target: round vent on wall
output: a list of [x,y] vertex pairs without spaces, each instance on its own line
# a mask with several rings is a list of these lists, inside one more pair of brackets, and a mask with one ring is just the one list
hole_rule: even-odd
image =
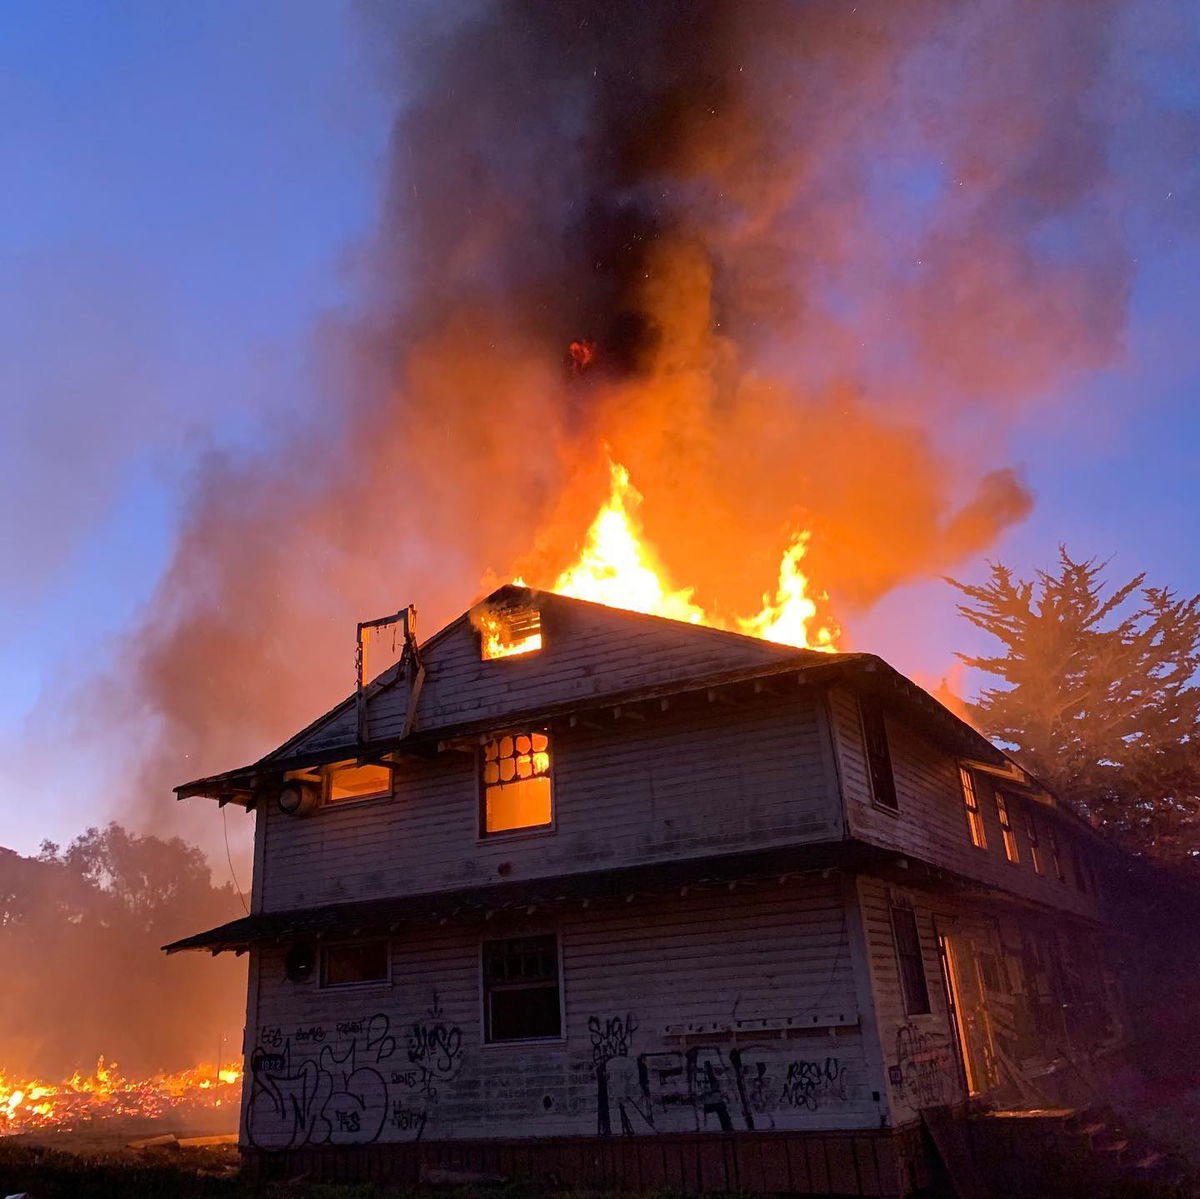
[[290,947],[285,957],[284,964],[286,978],[290,981],[296,983],[305,981],[313,975],[315,969],[316,957],[314,946],[307,942],[297,942]]
[[293,779],[285,782],[279,793],[278,804],[280,811],[287,815],[298,816],[306,815],[317,806],[320,792],[318,785],[302,780]]

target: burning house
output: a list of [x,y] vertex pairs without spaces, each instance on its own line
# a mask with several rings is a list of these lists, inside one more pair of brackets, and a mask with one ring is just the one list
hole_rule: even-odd
[[394,625],[399,659],[377,674],[367,662],[357,693],[253,765],[181,785],[177,794],[242,806],[256,818],[251,914],[166,947],[250,955],[241,1146],[252,1161],[335,1177],[529,1173],[636,1187],[902,1196],[928,1177],[921,1115],[975,1098],[1037,1107],[1070,1099],[1081,1069],[1121,1042],[1127,1025],[1117,978],[1126,946],[1111,919],[1116,854],[992,744],[875,655],[820,652],[509,584],[418,646],[407,612]]

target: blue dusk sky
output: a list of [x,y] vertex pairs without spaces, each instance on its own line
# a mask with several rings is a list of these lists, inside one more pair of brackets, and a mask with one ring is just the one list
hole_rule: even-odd
[[[0,843],[26,853],[121,813],[113,783],[124,749],[75,738],[66,700],[108,669],[137,630],[173,553],[189,488],[212,450],[270,454],[278,426],[321,408],[320,330],[327,319],[352,313],[362,297],[362,262],[379,210],[397,89],[385,85],[356,5],[338,0],[5,0],[0,9],[0,557]],[[999,460],[1017,466],[1035,498],[1034,511],[987,552],[1026,572],[1051,563],[1061,541],[1077,555],[1111,557],[1114,578],[1146,570],[1153,582],[1200,593],[1200,410],[1200,213],[1165,221],[1150,214],[1127,230],[1137,263],[1129,319],[1114,366],[1077,376],[1052,402],[1027,404],[1000,432]],[[904,586],[849,624],[854,641],[932,686],[975,639],[954,612],[955,594],[937,579]],[[1165,105],[1194,106],[1200,99],[1194,54],[1142,64],[1159,81]],[[1148,214],[1171,212],[1173,181],[1153,178]],[[46,737],[45,715],[64,696],[61,738]],[[961,576],[979,580],[986,568],[982,560],[962,564]],[[1194,174],[1178,188],[1182,205],[1196,197]],[[920,178],[900,181],[919,199]],[[92,688],[87,702],[103,706],[103,691]]]

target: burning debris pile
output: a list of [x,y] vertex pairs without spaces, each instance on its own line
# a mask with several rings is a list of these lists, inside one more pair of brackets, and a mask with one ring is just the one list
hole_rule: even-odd
[[239,1068],[202,1065],[172,1074],[158,1074],[137,1080],[123,1077],[116,1063],[106,1063],[102,1056],[92,1074],[75,1073],[67,1080],[57,1084],[41,1080],[17,1078],[0,1070],[0,1135],[10,1135],[40,1130],[70,1131],[102,1121],[136,1118],[153,1119],[175,1113],[184,1117],[226,1106],[236,1112],[239,1105],[242,1073]]

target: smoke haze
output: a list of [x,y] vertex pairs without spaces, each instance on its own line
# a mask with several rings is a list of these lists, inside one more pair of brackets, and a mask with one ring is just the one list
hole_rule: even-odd
[[[807,568],[844,624],[899,583],[943,572],[981,554],[1032,506],[1018,469],[994,457],[1012,418],[1075,375],[1119,358],[1133,271],[1112,162],[1115,138],[1149,115],[1121,52],[1128,7],[1109,0],[829,3],[633,0],[482,0],[476,3],[366,7],[362,12],[399,99],[364,322],[336,332],[328,410],[261,458],[204,462],[175,559],[132,649],[135,671],[122,685],[122,715],[152,729],[139,788],[160,807],[169,785],[261,754],[350,689],[354,622],[416,601],[426,634],[467,606],[489,582],[518,574],[546,586],[570,560],[607,489],[606,445],[644,495],[644,527],[677,584],[722,615],[755,612],[794,529],[812,529]],[[572,341],[589,344],[587,365],[571,360]]]

